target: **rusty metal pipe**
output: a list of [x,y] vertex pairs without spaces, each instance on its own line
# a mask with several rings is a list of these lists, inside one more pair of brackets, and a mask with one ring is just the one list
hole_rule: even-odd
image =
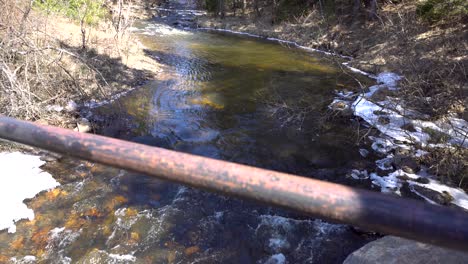
[[39,125],[6,117],[0,116],[0,137],[6,139],[91,161],[109,165],[208,190],[250,199],[303,212],[311,216],[335,222],[349,224],[371,230],[468,252],[468,213],[451,208],[433,205],[413,200],[405,199],[308,178],[202,157],[90,134],[79,133],[60,128]]

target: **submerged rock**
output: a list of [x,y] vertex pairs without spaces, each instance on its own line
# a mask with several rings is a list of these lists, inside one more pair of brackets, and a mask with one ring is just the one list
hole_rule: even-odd
[[344,262],[344,264],[368,264],[379,263],[383,264],[388,263],[410,264],[417,263],[425,264],[438,263],[444,264],[449,263],[466,263],[468,259],[468,254],[435,246],[409,240],[392,236],[387,236],[368,244],[348,256]]

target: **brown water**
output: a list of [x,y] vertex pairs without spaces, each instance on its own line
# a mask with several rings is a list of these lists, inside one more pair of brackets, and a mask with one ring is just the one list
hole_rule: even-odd
[[[326,108],[333,99],[335,90],[356,87],[355,80],[338,67],[334,59],[260,40],[194,31],[181,31],[162,24],[166,19],[137,24],[139,36],[148,54],[166,66],[160,80],[151,81],[118,103],[98,109],[96,115],[106,116],[118,110],[125,118],[111,122],[113,135],[142,143],[215,158],[344,183],[353,183],[344,175],[352,169],[367,163],[359,154],[355,144],[357,137],[349,119],[335,118]],[[331,224],[294,213],[189,188],[116,169],[70,159],[46,165],[63,186],[39,195],[27,203],[36,212],[35,220],[19,222],[16,234],[0,233],[0,262],[33,254],[39,262],[50,263],[272,263],[285,258],[288,263],[339,263],[351,252],[370,239],[356,233],[348,226]]]

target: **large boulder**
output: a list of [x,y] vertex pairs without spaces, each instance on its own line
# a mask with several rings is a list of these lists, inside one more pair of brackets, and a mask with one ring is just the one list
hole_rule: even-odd
[[372,264],[376,263],[385,264],[389,263],[396,264],[434,264],[438,263],[443,264],[457,264],[468,263],[468,254],[435,246],[409,240],[392,236],[387,236],[372,242],[366,245],[349,255],[344,262],[344,264]]

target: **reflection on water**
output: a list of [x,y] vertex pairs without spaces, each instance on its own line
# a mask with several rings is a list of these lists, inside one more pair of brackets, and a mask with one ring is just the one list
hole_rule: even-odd
[[[180,32],[152,22],[138,25],[142,41],[149,56],[165,65],[166,74],[119,102],[131,123],[121,136],[137,142],[256,166],[346,183],[344,176],[349,168],[363,162],[354,145],[356,138],[348,122],[327,117],[327,106],[333,98],[335,89],[355,86],[353,79],[334,66],[332,61],[272,43],[228,36],[223,36],[200,32]],[[330,224],[293,213],[185,187],[136,174],[95,164],[66,159],[58,163],[51,163],[46,166],[63,185],[56,189],[39,195],[27,203],[36,213],[35,220],[19,222],[17,234],[0,233],[0,262],[15,257],[18,261],[27,255],[35,256],[38,261],[57,263],[71,262],[86,263],[265,263],[285,259],[290,263],[339,263],[349,253],[363,244],[368,239],[353,232],[350,227]],[[115,106],[101,108],[102,114],[116,111]]]
[[[189,32],[184,34],[142,36],[141,40],[149,55],[168,66],[169,72],[166,81],[151,84],[143,96],[137,93],[126,100],[127,110],[133,113],[136,104],[149,106],[144,115],[138,114],[139,123],[147,125],[137,133],[162,137],[171,137],[175,143],[170,148],[270,168],[290,162],[292,167],[299,161],[313,167],[340,167],[356,160],[356,153],[353,144],[356,138],[348,124],[341,125],[336,120],[328,121],[326,107],[334,96],[333,91],[338,88],[355,86],[354,80],[337,68],[330,58],[314,57],[304,51],[288,48],[274,43],[236,37],[222,36],[201,32]],[[139,28],[145,28],[144,24]]]

